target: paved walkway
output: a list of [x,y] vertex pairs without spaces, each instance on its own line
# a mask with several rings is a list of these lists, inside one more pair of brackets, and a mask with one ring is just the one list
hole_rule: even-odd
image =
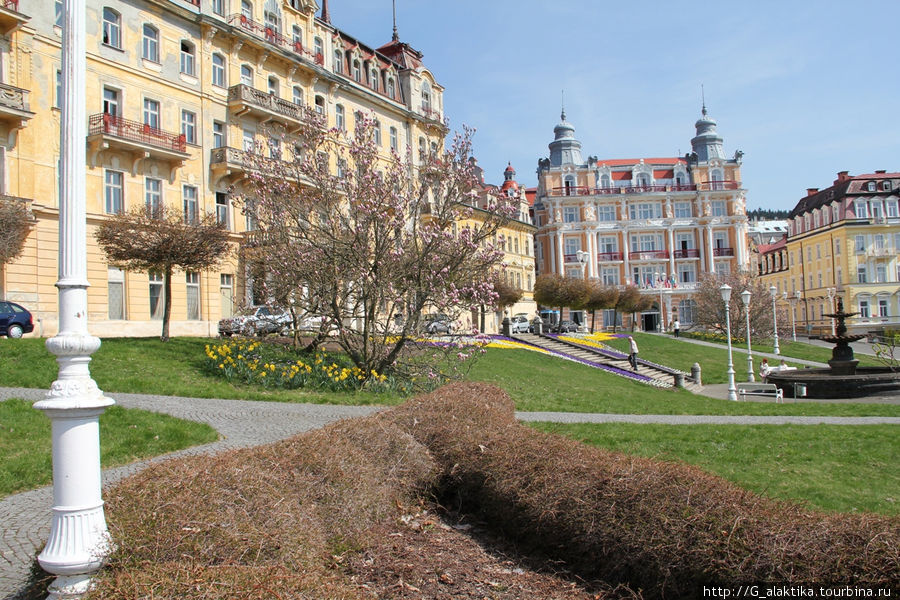
[[[111,484],[142,469],[149,464],[179,456],[213,453],[227,449],[266,444],[345,418],[368,415],[378,411],[380,407],[335,406],[253,401],[190,398],[133,394],[110,394],[120,406],[161,412],[180,418],[207,423],[221,434],[219,441],[120,467],[103,470],[104,485]],[[52,491],[50,486],[10,496],[0,501],[0,599],[15,600],[26,579],[35,554],[48,537]],[[517,413],[517,418],[524,421],[589,422],[595,423],[612,422],[687,424],[701,423],[714,424],[874,424],[879,423],[900,424],[900,417],[830,417],[643,415],[562,413]],[[45,390],[17,388],[0,388],[0,400],[16,397],[34,401],[44,397]]]

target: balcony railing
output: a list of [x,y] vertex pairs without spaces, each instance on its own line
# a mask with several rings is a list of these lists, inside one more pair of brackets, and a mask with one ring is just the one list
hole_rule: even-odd
[[[549,189],[549,196],[578,196],[601,195],[619,195],[643,193],[695,191],[700,189],[698,185],[690,184],[656,184],[654,185],[612,187],[592,188],[588,186],[578,186],[556,187]],[[736,184],[736,187],[723,187],[720,189],[738,189],[740,184],[737,182],[716,182],[716,184]]]
[[713,255],[716,257],[732,257],[735,255],[734,248],[726,247],[717,247],[713,249]]
[[210,159],[210,164],[213,168],[220,167],[236,168],[245,173],[253,172],[260,173],[273,173],[283,178],[295,180],[294,171],[292,163],[277,158],[267,157],[261,154],[230,147],[219,147],[211,150]]
[[146,124],[105,113],[90,115],[89,120],[89,136],[100,135],[109,136],[174,152],[186,153],[186,140],[183,134],[176,134],[152,127]]
[[241,102],[256,108],[262,109],[270,113],[286,117],[295,121],[300,121],[302,117],[302,106],[277,97],[273,94],[261,91],[244,84],[239,84],[230,87],[228,97],[229,103],[236,102]]
[[614,261],[622,261],[624,258],[624,253],[620,252],[602,252],[597,255],[597,260],[603,262]]
[[27,102],[28,90],[23,89],[6,84],[0,83],[0,112],[4,109],[11,109],[15,111],[19,111],[28,112]]
[[441,116],[439,111],[430,108],[425,106],[421,106],[421,111],[424,116],[429,119],[437,121],[441,121]]
[[697,184],[697,191],[712,191],[735,190],[740,189],[741,182],[737,181],[728,180],[726,181],[719,181],[705,182]]
[[698,249],[679,249],[673,251],[673,257],[677,259],[682,258],[699,258],[700,254]]
[[634,251],[630,253],[630,258],[637,260],[664,259],[669,258],[669,252],[666,250],[653,250],[651,251]]

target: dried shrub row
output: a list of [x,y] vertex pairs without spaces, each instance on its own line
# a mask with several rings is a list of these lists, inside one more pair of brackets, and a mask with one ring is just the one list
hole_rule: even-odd
[[400,511],[419,502],[416,492],[431,483],[437,471],[426,450],[411,437],[385,420],[363,419],[344,422],[270,446],[161,463],[119,484],[108,495],[110,529],[117,547],[99,578],[91,598],[279,598],[352,599],[368,597],[334,568],[334,555],[369,545],[375,526],[395,521]]
[[797,505],[765,499],[691,466],[644,459],[593,448],[565,438],[539,432],[515,422],[512,401],[501,391],[485,384],[452,384],[382,415],[405,428],[430,450],[444,473],[438,491],[447,502],[458,502],[460,509],[474,512],[525,547],[562,559],[584,577],[626,584],[650,597],[692,597],[703,583],[725,584],[752,581],[846,583],[869,585],[895,585],[900,577],[900,519],[870,515],[827,514],[808,510]]

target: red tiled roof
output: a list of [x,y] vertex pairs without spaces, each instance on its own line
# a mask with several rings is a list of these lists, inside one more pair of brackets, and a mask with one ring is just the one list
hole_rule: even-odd
[[787,243],[787,237],[785,236],[778,241],[774,243],[770,244],[761,244],[757,246],[757,248],[760,254],[765,254],[765,253],[785,248]]

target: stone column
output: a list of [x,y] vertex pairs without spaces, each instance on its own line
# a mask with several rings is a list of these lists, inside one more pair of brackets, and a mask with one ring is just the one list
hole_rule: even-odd
[[556,232],[556,246],[555,251],[558,257],[557,263],[558,267],[557,273],[563,276],[566,274],[565,267],[565,258],[562,231],[558,230]]
[[669,259],[669,273],[671,274],[675,273],[675,251],[676,251],[674,239],[674,233],[673,226],[670,224],[667,231],[668,235]]
[[58,576],[49,588],[49,599],[80,598],[89,588],[91,575],[100,568],[108,549],[108,535],[102,502],[98,416],[114,401],[103,396],[89,373],[90,355],[100,347],[100,340],[88,334],[87,318],[86,187],[86,117],[85,0],[65,0],[62,51],[62,87],[59,245],[59,332],[45,344],[57,358],[59,373],[45,399],[35,403],[34,407],[45,412],[52,422],[53,498],[50,536],[38,560],[43,569]]
[[714,246],[712,229],[712,225],[706,225],[705,230],[707,253],[707,272],[711,274],[715,274]]
[[587,250],[589,254],[588,269],[588,276],[595,279],[598,275],[597,272],[597,244],[596,242],[597,232],[593,230],[587,231]]
[[626,227],[621,233],[623,241],[622,249],[623,255],[623,262],[625,279],[623,281],[624,285],[630,278],[629,249],[629,233]]

